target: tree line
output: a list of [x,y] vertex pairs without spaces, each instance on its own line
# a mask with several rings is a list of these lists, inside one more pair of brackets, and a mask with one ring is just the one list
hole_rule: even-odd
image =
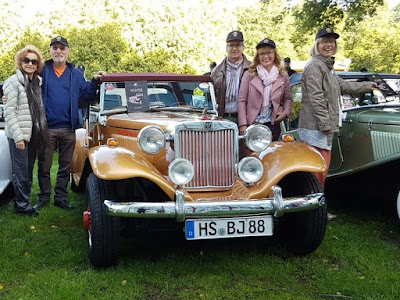
[[201,74],[207,72],[210,61],[220,62],[225,55],[225,40],[228,32],[235,29],[243,31],[245,38],[245,55],[251,60],[255,51],[255,46],[262,38],[269,38],[274,40],[282,57],[288,56],[295,60],[309,60],[308,52],[314,41],[315,33],[319,27],[328,26],[340,33],[338,60],[351,59],[350,69],[355,71],[365,66],[369,71],[398,73],[400,65],[400,41],[396,38],[400,33],[400,8],[389,9],[388,4],[383,0],[305,0],[301,1],[281,0],[261,0],[252,6],[235,6],[240,1],[218,0],[136,0],[68,0],[64,1],[48,0],[46,7],[40,7],[35,11],[23,0],[1,0],[0,42],[2,46],[0,50],[0,80],[4,80],[14,72],[14,57],[17,50],[28,44],[34,44],[41,50],[45,59],[49,59],[49,41],[56,35],[63,35],[69,40],[71,51],[69,61],[86,66],[88,78],[98,70],[105,70],[109,72],[168,72],[194,74]]

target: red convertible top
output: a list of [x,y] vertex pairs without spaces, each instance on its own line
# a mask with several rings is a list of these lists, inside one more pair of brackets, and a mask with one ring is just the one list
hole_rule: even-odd
[[149,81],[188,81],[211,82],[212,80],[210,76],[194,75],[181,74],[161,73],[111,73],[101,77],[101,82],[112,82],[135,81],[145,80]]

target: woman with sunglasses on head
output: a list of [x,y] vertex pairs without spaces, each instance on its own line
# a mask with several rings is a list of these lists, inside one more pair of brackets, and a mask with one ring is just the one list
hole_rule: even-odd
[[30,205],[30,194],[32,183],[32,176],[35,159],[38,153],[43,150],[44,145],[48,143],[47,130],[47,125],[45,111],[43,106],[41,85],[42,83],[41,73],[43,68],[43,59],[41,53],[35,46],[29,45],[18,51],[15,57],[15,61],[16,73],[6,80],[3,86],[4,94],[7,98],[7,102],[5,108],[5,134],[8,139],[12,163],[12,181],[15,193],[15,208],[17,213],[23,215],[38,216],[38,212]]
[[290,89],[289,78],[281,63],[281,59],[276,49],[275,41],[268,39],[264,39],[257,44],[256,49],[257,50],[251,65],[242,78],[239,94],[238,110],[239,130],[242,135],[248,126],[255,124],[263,124],[270,128],[273,140],[277,140],[281,134],[280,126],[280,122],[284,120],[290,115],[292,104],[292,99]]

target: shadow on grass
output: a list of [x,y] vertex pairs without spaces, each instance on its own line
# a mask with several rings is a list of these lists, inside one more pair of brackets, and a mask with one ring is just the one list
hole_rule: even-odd
[[153,231],[149,232],[139,232],[134,236],[122,237],[121,244],[121,259],[128,260],[144,259],[152,262],[161,260],[171,256],[181,256],[182,258],[195,257],[207,257],[213,260],[217,260],[222,256],[229,254],[229,256],[242,256],[244,252],[250,256],[257,253],[266,253],[270,255],[284,257],[292,255],[285,252],[276,245],[272,237],[239,238],[233,239],[226,238],[222,239],[202,240],[195,240],[190,241],[186,240],[182,231]]

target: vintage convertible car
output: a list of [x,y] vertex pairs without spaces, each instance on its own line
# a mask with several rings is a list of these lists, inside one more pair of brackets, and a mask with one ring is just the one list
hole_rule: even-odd
[[[211,78],[207,76],[168,74],[137,74],[115,73],[103,77],[100,89],[99,103],[90,105],[85,127],[76,131],[77,141],[71,168],[71,188],[75,191],[86,191],[88,205],[84,215],[84,226],[88,229],[89,257],[94,267],[105,267],[118,263],[120,230],[139,230],[173,227],[184,231],[187,240],[269,236],[289,251],[301,255],[311,253],[318,248],[325,234],[327,220],[326,203],[320,186],[313,173],[326,170],[326,163],[317,151],[303,143],[290,140],[271,143],[271,132],[267,127],[259,125],[249,127],[244,135],[240,137],[236,123],[218,117],[215,96]],[[252,155],[245,157],[240,157],[241,144],[252,150]]]
[[[334,139],[332,149],[332,159],[328,174],[326,190],[328,195],[330,191],[337,196],[343,198],[342,190],[355,191],[356,197],[364,198],[370,196],[380,200],[379,206],[389,205],[396,208],[400,218],[400,182],[399,178],[400,164],[400,75],[390,74],[381,74],[357,72],[337,72],[338,76],[346,80],[355,81],[375,81],[379,84],[378,88],[371,93],[342,95],[341,101],[343,112],[342,125],[339,132]],[[301,73],[296,73],[290,79],[293,101],[292,113],[282,132],[291,134],[298,138],[296,132],[299,112],[301,107]],[[389,203],[382,201],[384,197],[390,199]]]
[[0,167],[0,198],[9,198],[13,195],[13,190],[11,182],[11,161],[8,142],[4,132],[4,105],[1,99],[3,95],[2,88],[3,83],[1,81],[0,86]]

